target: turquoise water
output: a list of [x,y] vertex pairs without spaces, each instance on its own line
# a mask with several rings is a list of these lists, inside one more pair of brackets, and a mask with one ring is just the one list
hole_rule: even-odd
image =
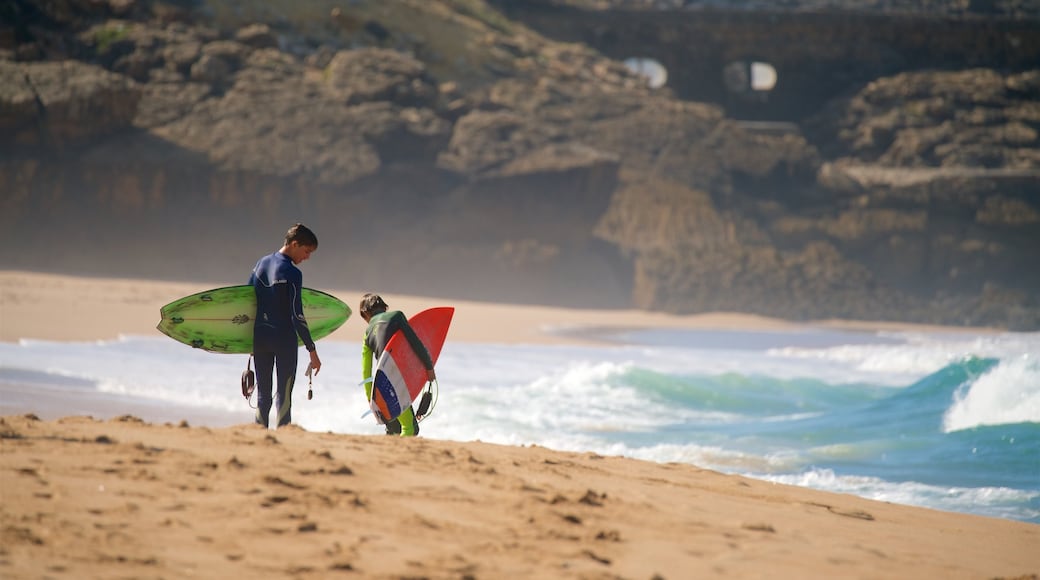
[[[903,388],[861,384],[834,384],[808,379],[782,380],[731,373],[717,376],[669,376],[636,367],[614,379],[668,405],[687,411],[715,411],[719,417],[687,418],[665,423],[639,437],[641,444],[680,444],[691,439],[764,460],[760,466],[746,471],[764,476],[793,471],[827,470],[837,476],[878,477],[882,479],[949,487],[999,487],[1035,491],[1040,489],[1040,423],[1022,421],[947,431],[945,415],[960,394],[1000,364],[998,359],[969,358],[951,364]],[[632,444],[638,439],[633,433],[616,436],[617,441]],[[1026,504],[1040,509],[1035,500]]]
[[[1040,333],[975,334],[856,333],[807,328],[789,332],[648,331],[605,334],[599,347],[456,343],[449,339],[438,365],[441,394],[433,415],[421,425],[423,437],[520,445],[535,444],[557,449],[633,457],[651,461],[688,463],[725,472],[898,503],[1040,523]],[[130,412],[150,421],[188,420],[191,424],[220,426],[252,421],[252,412],[239,394],[238,381],[246,356],[205,354],[161,337],[125,337],[115,341],[76,343],[31,341],[0,345],[0,413],[33,411],[44,418],[84,413],[102,418]],[[326,340],[320,343],[324,369],[313,385],[314,401],[306,400],[306,383],[294,392],[294,421],[309,430],[378,435],[380,428],[368,416],[360,381],[359,344]]]

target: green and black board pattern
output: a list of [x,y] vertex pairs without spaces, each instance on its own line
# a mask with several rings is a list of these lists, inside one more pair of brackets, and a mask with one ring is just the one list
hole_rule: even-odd
[[[161,319],[157,327],[159,331],[179,342],[211,352],[235,354],[246,354],[252,352],[254,318],[256,313],[256,300],[253,286],[243,285],[215,289],[191,295],[172,302],[161,308]],[[344,302],[329,294],[304,287],[302,294],[303,311],[314,341],[328,336],[342,325],[350,316],[351,310]]]

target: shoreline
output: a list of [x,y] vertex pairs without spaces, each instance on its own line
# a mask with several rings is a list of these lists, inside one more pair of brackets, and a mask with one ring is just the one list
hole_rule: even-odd
[[[815,321],[796,322],[750,314],[721,312],[690,315],[680,315],[634,310],[573,309],[554,307],[449,300],[411,295],[388,293],[383,295],[392,309],[404,311],[408,315],[433,306],[451,305],[457,308],[450,333],[450,340],[462,342],[552,344],[603,344],[602,334],[623,330],[667,329],[767,331],[788,331],[816,329],[862,332],[902,331],[995,334],[1000,329],[831,319]],[[161,336],[155,327],[159,320],[159,307],[184,296],[214,288],[220,284],[187,283],[119,278],[93,278],[0,269],[0,342],[15,342],[22,339],[74,341],[115,339],[122,335]],[[325,340],[354,342],[364,333],[364,321],[356,314]],[[363,291],[348,289],[322,289],[344,300],[354,311]]]
[[[675,339],[699,348],[723,348],[746,344],[767,345],[774,340],[797,341],[791,334],[802,333],[812,338],[831,333],[863,333],[864,338],[876,342],[878,332],[993,333],[997,330],[838,320],[799,323],[743,313],[711,313],[682,316],[632,310],[588,310],[464,301],[453,302],[417,296],[385,294],[390,307],[410,314],[430,307],[451,304],[457,308],[448,337],[452,342],[544,346],[613,346],[650,343],[625,337],[640,333],[660,347]],[[20,341],[87,342],[117,340],[121,337],[167,338],[156,329],[160,307],[183,296],[217,287],[210,284],[112,278],[93,278],[0,269],[0,343],[16,343]],[[83,411],[109,417],[127,412],[158,420],[166,415],[147,405],[113,399],[114,412],[95,397],[62,394],[70,391],[25,378],[21,383],[6,382],[0,413],[33,411],[53,420],[70,411]],[[353,314],[342,327],[317,344],[350,345],[359,342],[364,330],[363,318]],[[360,291],[330,291],[349,303],[362,296]],[[229,418],[218,412],[206,423],[226,427]],[[856,342],[859,337],[846,335],[842,340]],[[683,333],[669,337],[670,332]]]

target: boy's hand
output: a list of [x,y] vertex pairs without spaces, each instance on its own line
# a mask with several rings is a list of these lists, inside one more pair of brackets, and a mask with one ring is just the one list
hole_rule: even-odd
[[321,362],[316,350],[309,352],[310,358],[310,365],[313,370],[313,375],[317,375],[320,370],[321,366]]

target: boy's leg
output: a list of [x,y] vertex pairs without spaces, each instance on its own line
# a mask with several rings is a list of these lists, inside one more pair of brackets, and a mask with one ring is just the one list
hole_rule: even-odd
[[291,421],[292,393],[296,372],[298,349],[294,344],[292,349],[279,352],[277,358],[277,382],[276,400],[278,411],[278,427],[288,425]]
[[269,422],[269,415],[272,405],[272,376],[275,358],[273,352],[255,352],[253,356],[256,370],[255,374],[257,395],[257,406],[255,418],[256,423],[268,428]]
[[411,407],[410,406],[404,410],[398,419],[400,423],[400,435],[403,437],[413,437],[419,434],[419,426]]

